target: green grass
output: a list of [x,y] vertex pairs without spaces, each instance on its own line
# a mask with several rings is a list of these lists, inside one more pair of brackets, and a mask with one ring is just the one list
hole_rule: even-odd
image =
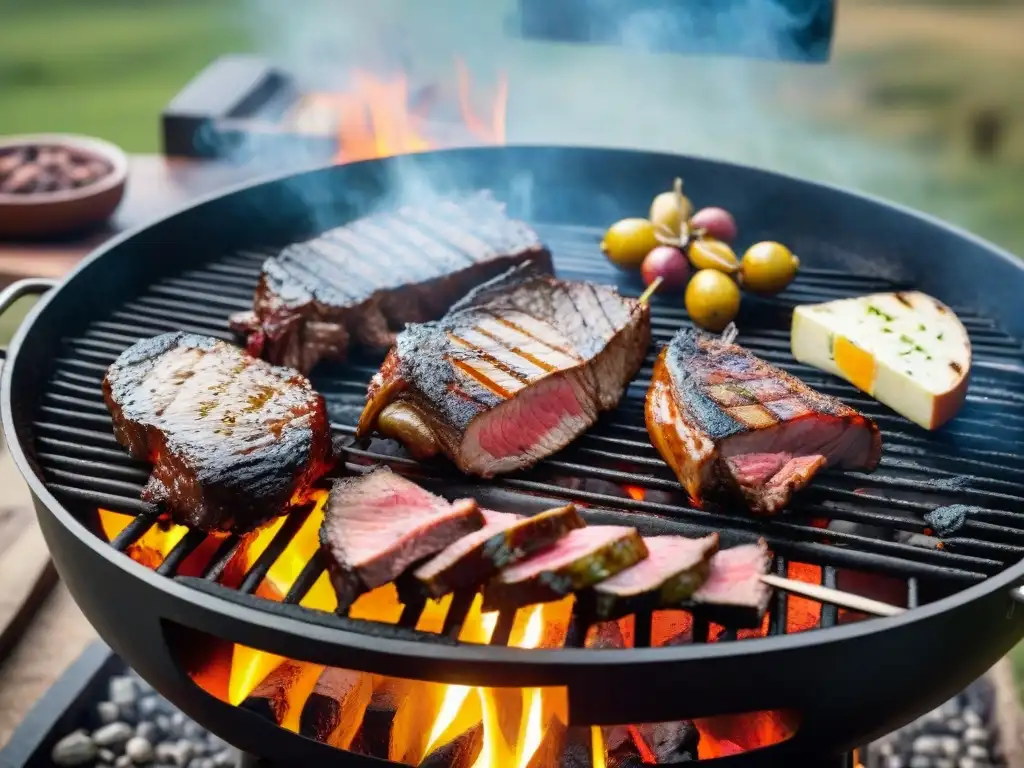
[[0,134],[49,131],[79,132],[104,137],[131,152],[153,152],[159,149],[159,112],[185,83],[218,55],[226,52],[250,50],[242,5],[234,0],[132,0],[6,0],[0,24]]

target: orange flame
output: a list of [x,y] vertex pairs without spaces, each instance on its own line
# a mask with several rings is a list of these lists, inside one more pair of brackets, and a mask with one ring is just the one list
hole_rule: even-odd
[[[409,79],[405,73],[381,76],[357,68],[352,73],[348,90],[336,93],[314,93],[306,97],[299,111],[332,113],[336,127],[337,149],[334,162],[343,163],[428,150],[453,143],[430,135],[430,104],[418,103],[410,88]],[[506,142],[508,82],[504,73],[499,74],[488,106],[479,112],[476,108],[470,71],[463,60],[456,58],[455,65],[457,98],[462,125],[468,143],[501,145]]]

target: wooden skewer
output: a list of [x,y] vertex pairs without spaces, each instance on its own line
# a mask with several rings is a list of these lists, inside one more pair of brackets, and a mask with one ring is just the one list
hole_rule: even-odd
[[638,300],[640,304],[645,305],[648,303],[651,297],[657,290],[663,282],[663,278],[659,276],[653,281],[641,295]]
[[839,590],[773,575],[763,575],[761,579],[763,583],[774,588],[822,602],[851,610],[882,617],[896,616],[902,613],[907,609]]

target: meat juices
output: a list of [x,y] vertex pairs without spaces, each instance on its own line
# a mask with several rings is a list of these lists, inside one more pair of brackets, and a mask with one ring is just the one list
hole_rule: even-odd
[[393,344],[396,332],[411,322],[423,322],[441,317],[451,304],[471,288],[513,266],[529,260],[551,271],[550,254],[528,224],[508,218],[503,206],[486,191],[455,199],[442,199],[364,217],[305,242],[292,245],[264,263],[251,310],[231,317],[231,328],[247,337],[247,349],[254,355],[307,372],[321,359],[344,360],[353,344],[383,351]]
[[646,401],[646,423],[653,443],[696,505],[701,505],[705,497],[727,502],[739,501],[758,514],[772,514],[786,507],[793,493],[807,485],[819,469],[829,466],[868,471],[877,467],[881,452],[881,436],[874,422],[836,399],[816,392],[805,384],[732,342],[736,330],[732,326],[721,339],[690,329],[681,330],[657,359]]
[[331,464],[331,439],[324,400],[300,373],[261,361],[230,344],[207,337],[178,332],[160,335],[131,345],[109,368],[103,382],[104,399],[111,413],[115,437],[134,456],[155,465],[141,498],[164,506],[176,522],[210,532],[219,531],[246,532],[304,502],[311,486]]
[[444,549],[459,539],[484,527],[484,517],[473,500],[461,500],[451,503],[429,492],[384,466],[359,477],[336,481],[331,490],[320,532],[321,547],[327,555],[328,571],[338,597],[338,610],[345,610],[363,592],[393,581],[413,564]]
[[525,468],[563,448],[595,422],[601,412],[615,408],[646,355],[650,339],[650,307],[620,294],[612,287],[559,280],[524,264],[473,290],[440,321],[407,327],[369,386],[368,398],[356,435],[363,438],[376,431],[400,441],[420,460],[443,452],[465,473],[488,477]]

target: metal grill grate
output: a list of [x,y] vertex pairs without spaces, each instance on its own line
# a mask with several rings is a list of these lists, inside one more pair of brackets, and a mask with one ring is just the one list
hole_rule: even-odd
[[[789,513],[770,520],[693,509],[649,441],[643,419],[643,402],[655,353],[686,320],[678,299],[662,296],[653,301],[653,348],[619,408],[561,453],[525,473],[487,483],[486,491],[574,500],[590,506],[583,514],[594,520],[608,519],[606,509],[627,510],[643,532],[721,532],[725,545],[764,536],[773,552],[775,573],[787,575],[789,561],[820,565],[823,585],[835,587],[840,568],[871,572],[906,580],[908,607],[915,607],[921,593],[934,597],[982,580],[1024,556],[1024,454],[1015,451],[1024,435],[1024,367],[1021,344],[966,308],[955,308],[971,335],[975,358],[970,394],[960,417],[936,435],[922,430],[842,382],[792,360],[787,337],[791,305],[899,288],[882,279],[807,268],[783,296],[770,300],[745,300],[739,341],[759,355],[875,418],[883,432],[884,450],[880,467],[875,473],[826,473],[798,496]],[[244,251],[158,283],[65,341],[34,424],[37,457],[49,489],[86,519],[97,506],[137,516],[112,543],[122,551],[154,525],[155,510],[138,498],[150,470],[129,457],[114,439],[99,385],[106,368],[124,348],[143,337],[180,329],[231,340],[227,315],[249,307],[264,254]],[[400,471],[442,481],[469,482],[448,465],[420,465],[382,441],[358,447],[351,438],[375,361],[355,361],[344,366],[324,367],[312,379],[329,404],[333,431],[348,469],[357,470],[372,462],[387,462]],[[175,576],[182,563],[205,539],[200,531],[189,532],[158,567],[159,573],[233,599],[252,601],[251,595],[309,513],[292,514],[245,576],[237,593],[215,584],[242,542],[236,535],[226,538],[199,579]],[[600,233],[590,228],[539,226],[561,276],[615,282],[618,273],[596,255]],[[967,521],[956,534],[942,540],[926,534],[925,512],[953,503],[972,507]],[[304,568],[284,602],[296,606],[326,568],[319,552]],[[470,607],[471,596],[458,596],[450,607],[439,641],[455,640]],[[779,592],[771,604],[770,634],[786,632],[788,597]],[[491,643],[506,644],[515,612],[502,613]],[[406,605],[398,625],[411,632],[423,609],[423,603]],[[649,644],[651,616],[636,616],[636,645]],[[348,629],[380,632],[381,625],[325,616]],[[586,628],[574,616],[567,644],[581,646]],[[695,615],[693,633],[696,641],[708,640],[708,621]],[[837,624],[837,609],[824,605],[820,625]],[[643,490],[642,500],[622,493],[625,486]],[[735,639],[735,632],[726,632],[718,639]]]

